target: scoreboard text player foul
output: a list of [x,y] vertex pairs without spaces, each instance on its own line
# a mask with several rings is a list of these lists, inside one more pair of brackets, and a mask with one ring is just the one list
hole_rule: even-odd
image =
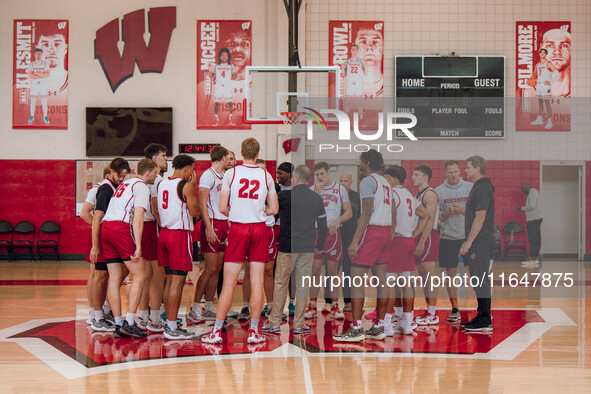
[[[504,56],[395,56],[395,81],[396,111],[414,114],[419,121],[413,129],[414,135],[418,138],[504,138],[504,88],[505,60]],[[407,138],[398,130],[396,137]]]

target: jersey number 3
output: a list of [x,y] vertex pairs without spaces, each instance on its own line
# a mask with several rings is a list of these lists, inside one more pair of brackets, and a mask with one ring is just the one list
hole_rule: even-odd
[[390,205],[390,200],[391,202],[390,195],[390,188],[384,185],[383,184],[384,192],[384,204],[389,205]]
[[[260,186],[260,182],[257,180],[250,180],[243,178],[238,182],[243,186],[239,189],[238,196],[240,198],[245,198],[257,200],[259,197],[257,192]],[[247,189],[251,186],[252,186],[248,192]]]

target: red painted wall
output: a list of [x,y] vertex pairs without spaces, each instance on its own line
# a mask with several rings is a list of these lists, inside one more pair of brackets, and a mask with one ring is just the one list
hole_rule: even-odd
[[[2,189],[0,200],[0,220],[6,220],[15,225],[19,222],[24,220],[32,222],[36,229],[44,222],[50,220],[56,221],[61,226],[60,254],[84,254],[89,230],[88,225],[80,218],[75,216],[75,160],[47,160],[43,161],[25,160],[1,160],[0,164],[3,170],[0,174],[0,182]],[[210,166],[210,161],[197,161],[194,166],[198,176]],[[276,161],[267,161],[268,171],[275,178]]]

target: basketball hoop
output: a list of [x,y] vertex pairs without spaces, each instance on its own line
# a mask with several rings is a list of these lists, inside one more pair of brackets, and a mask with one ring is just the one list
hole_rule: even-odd
[[281,115],[283,119],[284,124],[288,125],[292,125],[293,124],[298,123],[299,119],[305,114],[302,112],[297,112],[287,111],[285,112],[281,112]]

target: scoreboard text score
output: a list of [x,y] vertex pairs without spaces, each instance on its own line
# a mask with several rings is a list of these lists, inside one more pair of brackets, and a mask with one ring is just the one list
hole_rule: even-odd
[[[414,114],[419,122],[412,130],[417,138],[457,138],[461,139],[484,138],[505,138],[504,119],[504,88],[505,60],[504,56],[395,56],[395,80],[396,112],[404,112]],[[397,131],[396,137],[407,138],[402,132]]]

